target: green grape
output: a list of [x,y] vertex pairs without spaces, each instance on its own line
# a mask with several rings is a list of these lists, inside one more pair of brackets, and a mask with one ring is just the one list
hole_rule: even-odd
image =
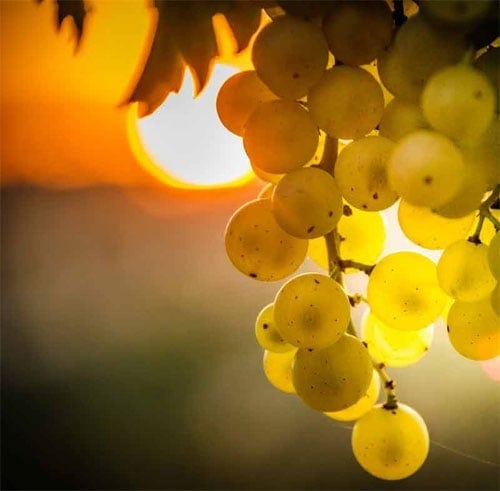
[[493,310],[497,316],[500,316],[500,282],[497,282],[497,284],[491,294],[490,301]]
[[426,82],[432,74],[444,66],[459,62],[465,53],[467,48],[466,44],[461,35],[449,32],[444,35],[440,30],[436,30],[423,19],[421,15],[418,14],[408,19],[399,29],[390,48],[383,53],[377,60],[377,65],[381,81],[391,93],[397,97],[418,103],[423,88]]
[[412,102],[407,101],[397,98],[393,98],[385,108],[379,124],[379,134],[384,137],[396,142],[404,136],[413,132],[419,129],[424,129],[428,127],[428,123],[425,119],[420,106]]
[[342,196],[332,175],[319,168],[307,167],[294,170],[284,176],[277,184],[272,195],[272,210],[279,225],[291,235],[301,238],[312,238],[323,236],[335,228],[342,214]]
[[317,126],[334,138],[351,139],[360,138],[374,129],[380,120],[383,112],[384,100],[382,90],[375,78],[366,71],[358,67],[342,66],[336,66],[326,71],[318,83],[312,87],[308,94],[308,105],[310,113]]
[[[344,205],[344,212],[337,226],[337,230],[340,237],[339,250],[340,257],[344,259],[349,259],[366,264],[372,264],[376,262],[384,249],[386,236],[384,218],[382,214],[378,212],[366,212]],[[328,271],[328,257],[326,244],[323,238],[309,240],[308,256],[317,264]],[[358,271],[352,268],[348,268],[345,273],[353,273]]]
[[496,232],[495,236],[492,239],[489,245],[488,250],[488,262],[490,270],[494,277],[498,280],[500,279],[500,232]]
[[370,311],[366,311],[362,320],[362,339],[367,343],[369,353],[373,360],[379,363],[383,363],[387,366],[400,367],[406,366],[414,363],[421,359],[428,350],[432,342],[434,331],[434,325],[430,325],[422,329],[410,331],[406,331],[391,328],[378,319]]
[[390,327],[403,330],[415,330],[424,328],[436,320],[442,312],[446,302],[446,296],[439,286],[435,264],[428,258],[416,252],[402,251],[387,255],[377,264],[370,274],[367,287],[368,302],[374,315]]
[[269,382],[276,388],[281,391],[292,394],[296,392],[292,382],[292,367],[294,360],[296,349],[293,349],[283,353],[278,353],[266,350],[264,351],[263,360],[263,367],[265,375]]
[[402,199],[399,204],[398,211],[398,222],[404,235],[414,243],[422,247],[429,249],[444,249],[454,242],[467,236],[473,224],[475,215],[471,213],[461,218],[447,218],[440,215],[425,207],[418,207],[411,204]]
[[314,155],[318,146],[319,136],[318,130],[311,118],[310,113],[298,103],[292,101],[278,100],[262,103],[256,108],[247,121],[243,138],[244,148],[253,165],[264,171],[275,174],[285,173],[302,166],[310,160]]
[[240,207],[231,217],[226,227],[225,234],[225,244],[226,252],[233,265],[244,274],[262,281],[274,281],[279,280],[293,273],[304,261],[307,251],[307,241],[290,236],[279,227],[271,211],[271,203],[269,199],[257,199],[249,202]]
[[360,340],[352,336],[345,334],[335,343],[324,349],[311,351],[304,349],[299,349],[296,353],[292,371],[293,382],[297,395],[308,405],[317,411],[328,412],[343,410],[351,406],[365,395],[372,379],[373,367],[367,350]]
[[455,301],[449,311],[447,318],[448,333],[450,341],[455,350],[463,356],[469,359],[476,360],[485,360],[500,355],[500,317],[494,310],[489,297],[473,302]]
[[216,101],[216,109],[220,120],[227,129],[238,136],[243,136],[245,124],[251,114],[257,106],[264,102],[276,99],[277,97],[258,77],[255,71],[248,70],[238,73],[228,78],[221,87],[218,93]]
[[314,273],[304,273],[291,278],[281,287],[276,296],[274,304],[274,316],[277,328],[284,340],[297,347],[311,349],[320,349],[328,346],[336,342],[346,330],[350,317],[350,306],[347,296],[342,287],[335,281],[326,275]]
[[380,390],[380,378],[377,372],[373,371],[371,382],[364,396],[363,396],[351,406],[343,410],[331,412],[325,412],[324,414],[330,418],[339,421],[353,421],[360,418],[374,407],[378,398]]
[[446,27],[459,28],[466,31],[480,23],[482,19],[488,15],[493,6],[493,2],[489,1],[465,0],[425,0],[419,4],[421,14],[431,22],[436,23],[437,27]]
[[322,27],[329,47],[336,60],[339,60],[348,65],[359,65],[371,62],[390,44],[393,30],[393,21],[390,9],[386,2],[379,0],[367,2],[338,2],[334,4],[328,16],[324,19]]
[[270,303],[261,310],[257,317],[255,325],[255,334],[258,344],[264,349],[272,352],[281,353],[289,351],[295,348],[290,344],[285,342],[278,331],[275,324],[273,310],[274,312],[274,304]]
[[470,241],[463,239],[455,242],[446,248],[443,252],[437,264],[437,272],[439,284],[444,291],[450,296],[458,300],[469,302],[475,302],[489,295],[495,286],[496,281],[490,270],[488,263],[488,246],[484,244],[476,244]]
[[355,423],[352,434],[351,443],[354,455],[359,464],[370,474],[383,480],[396,480],[403,479],[412,475],[425,463],[429,450],[429,437],[426,425],[421,416],[412,408],[404,404],[398,403],[397,408],[385,408],[382,404],[377,405],[369,412]]
[[328,60],[328,47],[321,29],[313,23],[294,17],[286,15],[274,19],[272,23],[265,26],[256,37],[252,51],[252,59],[256,72],[264,83],[277,95],[286,99],[298,99],[306,95],[310,87],[316,83],[321,77],[326,68]]
[[500,64],[500,47],[491,47],[474,61],[474,66],[483,72],[488,78],[496,93],[496,112],[500,114],[500,72],[499,68]]
[[353,206],[359,209],[371,211],[377,211],[389,208],[399,197],[389,185],[387,174],[387,166],[395,146],[394,142],[384,137],[378,136],[366,136],[347,145],[339,154],[335,167],[335,178],[346,201]]
[[464,162],[459,149],[446,137],[436,132],[425,130],[418,130],[402,138],[396,146],[389,160],[387,169],[390,183],[392,187],[403,199],[416,206],[426,206],[434,208],[444,204],[458,192],[463,181]]
[[468,65],[460,64],[442,68],[431,76],[424,88],[421,100],[422,111],[430,125],[438,131],[457,141],[474,141],[483,134],[492,121],[495,107],[495,95],[492,87],[487,77],[480,70]]

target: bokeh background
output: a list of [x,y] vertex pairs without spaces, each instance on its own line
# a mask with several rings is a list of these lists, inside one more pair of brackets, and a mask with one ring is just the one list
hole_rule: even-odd
[[[262,351],[254,340],[253,323],[260,308],[272,300],[281,283],[263,284],[239,274],[226,259],[223,244],[224,225],[237,207],[255,196],[263,183],[254,180],[234,188],[206,190],[183,190],[161,185],[141,168],[127,142],[123,111],[115,108],[119,92],[99,90],[98,76],[85,93],[77,80],[62,92],[69,69],[41,40],[66,34],[55,33],[50,2],[35,8],[27,2],[7,1],[0,4],[2,193],[1,197],[2,435],[2,489],[217,489],[482,490],[499,488],[500,395],[497,384],[480,365],[459,356],[449,345],[444,324],[438,324],[433,347],[421,361],[411,367],[389,370],[398,383],[399,399],[418,410],[427,422],[432,440],[429,458],[417,475],[399,482],[383,482],[368,475],[356,463],[350,449],[350,425],[333,421],[307,408],[297,397],[279,392],[268,383],[262,371]],[[392,249],[409,246],[391,227],[388,240]],[[300,271],[319,270],[307,260]],[[119,78],[120,69],[116,67],[106,76]],[[69,40],[61,49],[71,53]]]

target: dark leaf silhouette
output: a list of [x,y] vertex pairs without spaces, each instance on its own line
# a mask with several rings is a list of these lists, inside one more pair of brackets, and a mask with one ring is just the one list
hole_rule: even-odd
[[[59,31],[62,24],[67,17],[71,17],[73,19],[76,29],[76,47],[78,47],[84,31],[84,24],[86,12],[84,2],[84,0],[56,0],[57,12],[56,26]],[[35,0],[36,3],[42,3],[43,0]]]

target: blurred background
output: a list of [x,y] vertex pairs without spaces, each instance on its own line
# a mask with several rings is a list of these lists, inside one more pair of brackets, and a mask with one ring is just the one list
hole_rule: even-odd
[[[433,345],[425,357],[412,367],[389,370],[398,383],[399,399],[418,410],[427,423],[432,440],[429,458],[418,474],[399,482],[384,482],[370,476],[357,465],[350,449],[350,424],[335,422],[307,408],[297,397],[276,391],[267,381],[262,370],[262,351],[254,339],[253,326],[258,311],[271,300],[282,282],[263,284],[237,273],[224,254],[224,226],[237,207],[255,196],[264,183],[250,179],[241,146],[237,152],[228,142],[216,140],[212,159],[206,134],[216,123],[184,128],[190,138],[180,143],[165,118],[180,122],[185,109],[174,107],[174,95],[152,116],[138,122],[132,108],[117,108],[147,52],[152,19],[143,2],[93,2],[87,37],[74,56],[74,26],[65,21],[60,33],[55,31],[53,2],[46,0],[40,4],[7,0],[0,3],[1,140],[2,186],[1,200],[2,432],[2,489],[247,489],[418,490],[499,489],[500,394],[494,371],[461,357],[449,345],[444,324],[438,324]],[[411,248],[398,233],[392,211],[387,214],[389,249]],[[188,163],[176,168],[176,155],[193,146],[201,152],[187,155]],[[300,271],[319,270],[307,260]]]

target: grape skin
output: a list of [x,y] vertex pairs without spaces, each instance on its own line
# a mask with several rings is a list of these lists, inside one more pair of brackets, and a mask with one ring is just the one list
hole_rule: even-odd
[[280,391],[291,394],[295,393],[295,389],[292,382],[292,367],[295,355],[296,348],[283,353],[278,353],[266,350],[264,351],[263,360],[263,369],[266,377],[271,384]]
[[492,239],[489,245],[488,254],[488,264],[491,272],[498,281],[500,278],[500,232],[496,232],[495,236]]
[[292,350],[295,347],[285,342],[278,331],[275,324],[274,317],[274,304],[270,303],[263,308],[259,313],[256,320],[254,329],[257,342],[263,348],[271,352],[282,353]]
[[397,408],[389,409],[380,404],[376,406],[369,412],[355,423],[351,439],[352,450],[357,461],[367,472],[378,478],[388,480],[397,480],[406,478],[415,473],[425,463],[429,450],[429,437],[427,428],[423,419],[415,410],[404,404],[398,403]]
[[415,103],[403,100],[398,98],[393,98],[385,108],[379,124],[379,135],[385,137],[395,142],[399,141],[403,137],[419,129],[423,129],[428,128],[428,124],[419,105]]

